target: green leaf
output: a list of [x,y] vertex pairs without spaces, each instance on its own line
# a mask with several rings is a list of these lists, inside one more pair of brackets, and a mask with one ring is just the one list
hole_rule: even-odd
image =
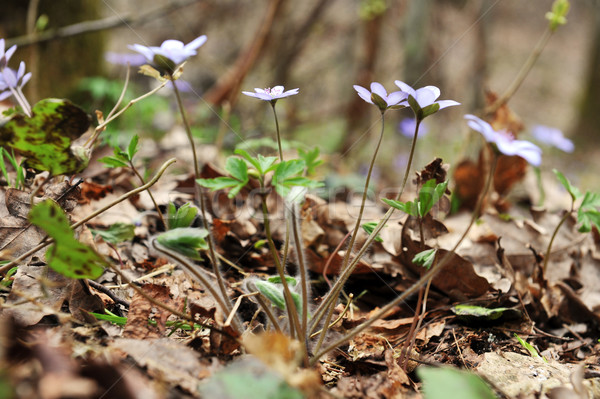
[[448,181],[441,183],[436,185],[436,182],[433,178],[425,183],[419,192],[418,208],[419,216],[424,217],[428,214],[433,207],[443,196],[446,190],[448,183]]
[[198,209],[189,202],[184,204],[177,209],[174,203],[170,202],[167,209],[167,219],[168,229],[172,229],[184,227],[190,227],[194,220],[198,211]]
[[435,368],[433,367],[418,367],[417,374],[423,383],[423,389],[424,399],[496,399],[496,396],[492,389],[486,384],[482,378],[474,374],[448,367]]
[[92,312],[88,312],[97,319],[107,321],[114,324],[122,326],[126,325],[127,321],[127,317],[123,317],[110,314],[103,314]]
[[586,193],[578,210],[578,221],[582,224],[578,231],[586,233],[591,231],[592,224],[596,226],[596,228],[600,230],[600,212],[596,208],[600,206],[600,195],[595,193],[587,192]]
[[278,158],[276,157],[265,157],[260,154],[255,158],[254,158],[246,151],[242,149],[236,149],[235,153],[241,156],[253,166],[258,171],[261,176],[263,176],[272,168],[274,163]]
[[406,213],[412,216],[417,217],[419,216],[417,202],[406,202],[406,203],[399,201],[383,198],[382,201],[388,205],[393,207]]
[[481,320],[488,321],[493,321],[505,316],[512,319],[521,317],[521,312],[517,309],[502,307],[489,309],[489,308],[471,305],[464,305],[456,305],[451,308],[452,312],[463,319],[471,321]]
[[32,108],[32,118],[20,113],[13,114],[9,121],[0,126],[0,146],[9,146],[26,158],[26,166],[43,171],[48,171],[54,175],[77,173],[85,168],[89,161],[88,155],[81,149],[73,149],[70,144],[88,130],[90,123],[90,118],[84,111],[67,100],[55,99],[43,99]]
[[[368,222],[361,225],[361,226],[368,235],[371,235],[378,224],[377,222]],[[380,236],[379,233],[374,239],[374,241],[379,242],[383,242],[383,240]]]
[[193,259],[201,259],[199,251],[208,249],[208,244],[205,239],[208,235],[207,230],[198,228],[186,227],[188,228],[178,228],[162,233],[157,237],[157,241],[162,245],[167,248]]
[[302,399],[306,397],[302,392],[296,388],[291,387],[279,373],[266,368],[264,364],[258,359],[252,357],[248,357],[244,359],[230,364],[210,377],[207,381],[203,381],[199,389],[201,397],[208,398],[231,399]]
[[569,193],[570,194],[573,201],[574,201],[583,195],[581,193],[576,187],[572,186],[570,182],[562,173],[555,169],[553,169],[553,171],[558,179],[565,188]]
[[421,114],[422,112],[421,120],[435,113],[439,110],[439,106],[440,107],[438,103],[434,103],[430,105],[423,108],[422,109]]
[[99,277],[108,265],[103,257],[90,248],[76,240],[67,218],[63,211],[54,201],[48,199],[33,207],[29,215],[29,219],[31,223],[43,229],[56,242],[46,251],[46,256],[49,266],[59,273],[71,278],[82,279],[82,278],[95,279]]
[[132,161],[134,157],[138,150],[138,147],[139,137],[136,133],[132,138],[128,146],[127,152],[128,160]]
[[133,224],[119,223],[115,223],[105,230],[90,229],[90,230],[94,236],[100,236],[105,241],[112,244],[116,244],[133,239],[135,236],[135,227]]
[[259,292],[263,295],[272,303],[280,309],[285,311],[285,301],[282,286],[277,284],[272,283],[267,281],[256,281],[255,285]]
[[[544,359],[539,354],[537,350],[530,344],[525,341],[516,333],[514,333],[514,336],[518,341],[530,354],[533,358],[540,358]],[[544,361],[546,361],[545,358]]]
[[304,161],[297,159],[287,161],[283,161],[278,164],[275,170],[273,177],[273,184],[275,185],[280,184],[284,181],[292,177],[299,175],[304,171],[305,165]]
[[228,157],[226,161],[225,169],[228,171],[231,176],[239,181],[244,183],[244,186],[248,181],[247,166],[246,162],[242,159],[235,157]]
[[424,267],[428,269],[432,266],[435,259],[436,254],[437,250],[435,249],[429,249],[418,253],[413,257],[412,262],[416,264]]
[[98,159],[100,160],[98,161],[103,163],[108,167],[116,168],[117,167],[128,167],[129,165],[128,163],[114,156],[109,156]]
[[229,177],[222,176],[224,177],[219,177],[211,179],[197,179],[196,182],[201,186],[208,188],[212,190],[218,190],[231,187],[237,186],[239,184],[239,180]]
[[[282,281],[280,276],[272,276],[268,278],[267,277],[267,281],[271,283],[280,284],[281,284],[281,280]],[[292,286],[296,286],[297,285],[297,281],[296,278],[289,276],[285,276],[285,279],[288,284]]]
[[315,168],[323,163],[323,160],[318,160],[319,154],[320,156],[320,151],[319,147],[316,147],[312,150],[305,151],[299,147],[298,152],[299,157],[305,162],[306,166],[307,174],[311,175],[315,173]]

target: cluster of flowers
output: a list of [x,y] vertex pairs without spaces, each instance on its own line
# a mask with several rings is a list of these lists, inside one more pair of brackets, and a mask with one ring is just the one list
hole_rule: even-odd
[[31,79],[31,73],[25,73],[25,63],[21,61],[17,72],[8,66],[8,62],[18,47],[14,45],[5,51],[5,43],[4,39],[0,39],[0,101],[8,98],[13,95],[28,116],[31,116],[31,108],[22,91],[23,86]]

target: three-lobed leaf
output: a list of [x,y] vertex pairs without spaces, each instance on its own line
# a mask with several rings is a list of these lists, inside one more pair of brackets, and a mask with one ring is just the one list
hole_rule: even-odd
[[298,150],[298,156],[305,162],[306,166],[307,175],[311,175],[315,173],[315,168],[323,163],[323,161],[318,159],[319,155],[320,155],[320,151],[319,147],[315,147],[313,150],[309,150],[305,151],[299,148]]
[[111,244],[117,244],[125,241],[132,240],[135,236],[135,227],[133,224],[121,223],[115,223],[105,230],[93,229],[90,228],[90,230],[94,236],[100,236],[105,241]]
[[600,207],[600,195],[596,194],[597,193],[586,192],[580,206],[578,210],[578,220],[581,224],[579,231],[586,233],[591,231],[592,225],[596,226],[597,229],[600,230],[600,213],[597,208]]
[[412,262],[416,264],[424,267],[428,270],[433,264],[437,251],[436,249],[428,249],[418,253],[413,257]]
[[159,244],[169,249],[188,257],[192,259],[200,260],[201,259],[199,251],[208,249],[208,244],[205,239],[208,235],[207,230],[198,228],[185,227],[187,228],[177,228],[163,233],[156,237]]
[[70,226],[67,218],[63,211],[54,201],[47,199],[32,208],[29,215],[29,219],[31,223],[43,229],[55,242],[46,252],[46,256],[49,266],[59,273],[71,278],[81,279],[85,278],[92,279],[97,279],[108,265],[102,256],[97,253],[91,248],[83,244],[74,238],[74,234]]
[[172,229],[184,227],[190,227],[194,220],[198,211],[198,209],[188,202],[177,208],[173,202],[170,202],[167,208],[167,221],[168,229]]
[[[368,222],[361,225],[361,226],[365,232],[369,235],[371,235],[375,229],[378,224],[377,222]],[[379,243],[383,242],[383,240],[379,234],[374,238],[375,243],[376,242],[380,242]]]
[[557,178],[569,193],[573,201],[581,197],[581,193],[578,188],[572,186],[570,182],[562,173],[555,169],[553,169],[553,171]]

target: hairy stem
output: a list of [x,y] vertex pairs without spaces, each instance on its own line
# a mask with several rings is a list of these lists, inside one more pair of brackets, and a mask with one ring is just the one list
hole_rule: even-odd
[[[366,201],[371,177],[375,162],[383,137],[385,124],[384,123],[385,119],[384,118],[385,111],[381,111],[381,128],[379,137],[372,157],[370,163],[358,215],[355,226],[342,262],[341,270],[343,271],[347,270],[351,255],[353,251],[354,244],[359,231]],[[326,297],[337,298],[343,286],[344,281],[340,283],[341,278],[338,280],[330,292]],[[328,312],[319,341],[322,342],[324,336],[326,335],[331,318],[332,312]],[[322,309],[318,308],[315,316],[315,320],[312,327],[314,329],[325,313],[326,307]],[[331,303],[327,306],[335,307],[335,303]]]
[[278,146],[279,155],[280,161],[283,161],[283,154],[281,141],[280,132],[277,114],[275,108],[275,101],[270,101],[271,104],[275,120],[276,128],[276,134]]
[[[456,250],[466,237],[480,213],[484,200],[491,185],[496,167],[497,161],[497,156],[494,157],[484,188],[479,197],[470,221],[467,227],[455,245],[439,262],[435,264],[416,282],[409,288],[374,314],[371,318],[355,328],[341,338],[337,339],[325,348],[319,351],[311,360],[312,364],[318,361],[325,354],[343,344],[368,328],[376,321],[385,315],[391,309],[396,306],[418,290],[424,284],[430,279],[433,279],[437,274],[450,260]],[[371,235],[377,234],[375,230]]]
[[[168,228],[164,216],[161,211],[150,189],[148,189],[147,192],[150,197],[164,227],[166,229]],[[129,160],[129,163],[131,168],[134,173],[138,178],[142,184],[146,184],[143,178],[136,168],[131,160]]]
[[[273,242],[267,205],[266,202],[266,195],[261,195],[263,222],[268,245],[283,287],[284,298],[286,303],[286,309],[288,314],[290,329],[290,335],[293,339],[295,337],[302,343],[302,336],[300,322],[298,316],[298,312],[292,298],[290,289],[285,278],[285,274],[284,265],[282,265],[275,243]],[[261,188],[264,192],[265,188],[261,180]]]
[[553,243],[560,229],[565,222],[569,217],[574,210],[574,205],[575,201],[572,198],[571,204],[571,208],[567,213],[566,211],[564,215],[555,229],[552,235],[545,253],[544,261],[542,269],[542,276],[545,281],[547,268],[551,255],[551,251]]

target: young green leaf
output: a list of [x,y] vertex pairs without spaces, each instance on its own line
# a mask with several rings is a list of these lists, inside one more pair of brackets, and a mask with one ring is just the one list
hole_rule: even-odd
[[419,367],[416,372],[423,383],[423,393],[425,399],[496,399],[496,396],[492,389],[486,384],[482,378],[474,374],[448,367],[435,368],[433,367]]
[[389,199],[385,198],[382,198],[382,201],[388,205],[404,212],[410,215],[415,217],[419,216],[417,202],[406,202],[406,203],[399,201]]
[[[272,276],[267,278],[268,282],[276,284],[280,284],[282,280],[280,276]],[[289,276],[285,276],[285,279],[288,284],[292,286],[296,286],[297,282],[296,278]]]
[[132,240],[135,236],[135,227],[133,224],[119,223],[115,223],[105,230],[91,229],[90,230],[94,236],[100,236],[105,241],[114,245],[125,241]]
[[119,167],[128,167],[129,165],[127,162],[115,156],[109,156],[101,158],[98,160],[103,163],[108,167],[116,168]]
[[272,303],[281,310],[285,310],[286,306],[282,286],[277,284],[272,283],[267,281],[256,281],[255,285],[259,292],[263,295]]
[[33,207],[29,215],[29,219],[31,223],[43,229],[56,242],[46,251],[46,256],[49,266],[59,273],[71,278],[82,279],[82,278],[95,279],[99,277],[108,265],[103,257],[90,248],[76,240],[67,218],[63,211],[54,201],[48,199]]
[[[538,351],[530,344],[525,341],[516,333],[514,333],[514,336],[523,347],[529,352],[532,357],[537,358],[542,358],[543,360],[543,357],[539,355]],[[545,358],[544,361],[546,361]]]
[[279,195],[286,197],[293,186],[300,186],[310,188],[316,188],[322,186],[322,183],[310,179],[300,175],[304,172],[305,165],[304,161],[296,159],[280,162],[277,166],[273,175],[272,184]]
[[136,133],[132,138],[128,146],[127,152],[128,160],[132,161],[134,157],[138,150],[138,147],[139,137]]
[[565,188],[569,193],[573,201],[574,201],[580,197],[581,197],[581,193],[576,187],[572,186],[570,182],[562,173],[555,169],[553,169],[553,171],[558,179]]
[[452,312],[461,319],[468,321],[478,321],[476,320],[493,321],[505,316],[505,319],[509,318],[513,319],[521,317],[521,313],[518,309],[502,307],[496,308],[488,308],[472,305],[459,304],[451,307]]
[[247,166],[246,162],[242,159],[235,157],[228,157],[226,161],[225,169],[228,171],[231,176],[239,181],[244,183],[244,186],[248,181]]
[[597,209],[600,205],[600,195],[595,193],[587,192],[586,193],[578,210],[578,221],[582,224],[578,231],[585,233],[590,232],[593,224],[596,228],[600,230],[600,213]]
[[435,249],[429,249],[418,253],[414,256],[412,260],[414,264],[420,265],[428,269],[432,266],[435,259],[436,254],[437,250]]
[[432,179],[425,183],[419,192],[418,209],[420,217],[425,217],[430,211],[433,207],[443,196],[446,190],[448,183],[447,181],[436,185],[436,180]]
[[315,173],[315,168],[324,162],[318,159],[319,155],[320,155],[320,151],[319,147],[315,147],[313,150],[309,150],[305,151],[298,147],[298,154],[301,159],[305,162],[306,166],[307,175],[311,175]]
[[197,260],[201,259],[199,251],[208,249],[208,244],[205,239],[208,235],[208,233],[205,229],[186,227],[188,228],[177,228],[160,234],[157,238],[158,243],[165,247],[188,257]]
[[167,219],[168,229],[172,229],[184,227],[190,227],[194,220],[198,211],[198,209],[188,202],[176,209],[175,204],[170,202],[167,209]]
[[248,152],[242,149],[236,149],[234,153],[241,156],[253,166],[258,171],[261,176],[263,176],[271,170],[274,166],[275,161],[279,158],[275,157],[265,157],[260,154],[255,158],[251,157]]
[[219,177],[212,179],[196,179],[196,181],[200,186],[208,188],[213,191],[219,190],[227,188],[232,188],[228,194],[228,198],[233,198],[244,187],[246,183],[240,181],[234,178],[230,177]]
[[90,118],[84,111],[67,100],[57,99],[43,99],[33,107],[31,117],[18,113],[13,114],[9,121],[0,126],[0,146],[8,146],[26,158],[26,166],[39,170],[48,171],[53,175],[70,174],[83,170],[89,162],[89,158],[85,151],[72,149],[70,143],[85,133],[90,125]]
[[[378,224],[377,222],[368,222],[361,225],[361,226],[368,235],[371,235]],[[382,243],[383,241],[379,234],[375,237],[374,241]]]

